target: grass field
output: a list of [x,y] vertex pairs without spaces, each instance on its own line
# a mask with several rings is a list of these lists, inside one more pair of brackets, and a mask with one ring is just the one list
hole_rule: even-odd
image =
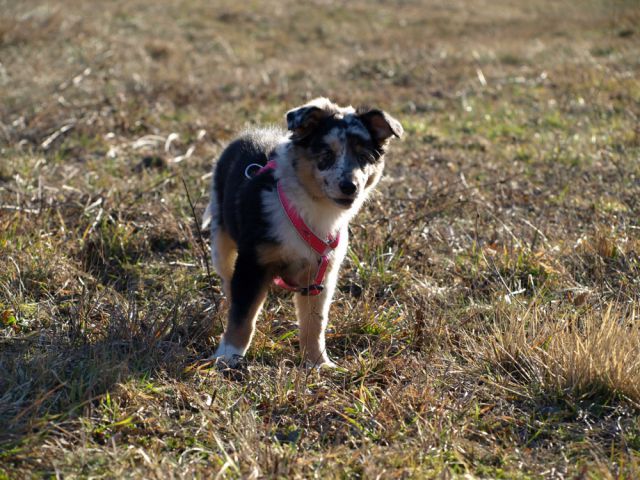
[[[640,6],[635,0],[312,1],[79,1],[51,2],[0,0],[0,478],[426,478],[636,478],[640,477]],[[352,241],[331,313],[328,349],[341,368],[319,372],[301,367],[291,295],[272,290],[244,369],[222,372],[202,360],[214,350],[226,308],[217,277],[210,276],[196,221],[206,205],[212,163],[229,139],[247,124],[282,123],[285,111],[321,94],[340,103],[383,107],[403,123],[407,135],[392,146],[379,192],[351,225]]]

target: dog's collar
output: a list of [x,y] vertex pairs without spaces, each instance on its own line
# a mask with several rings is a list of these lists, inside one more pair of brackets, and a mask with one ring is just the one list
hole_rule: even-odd
[[[338,246],[340,238],[339,230],[335,235],[330,235],[327,240],[323,240],[314,233],[304,221],[285,193],[280,182],[276,182],[276,186],[279,199],[284,211],[301,239],[315,251],[320,257],[320,261],[317,272],[312,284],[307,287],[298,287],[290,285],[280,277],[274,278],[274,283],[282,288],[300,293],[303,295],[315,296],[320,294],[324,288],[322,284],[329,262],[328,254]],[[273,152],[269,155],[268,162],[257,171],[256,175],[275,169],[277,165],[276,160],[275,153]]]

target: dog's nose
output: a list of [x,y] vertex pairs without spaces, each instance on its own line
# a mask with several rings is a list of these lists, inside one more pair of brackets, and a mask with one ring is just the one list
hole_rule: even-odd
[[339,182],[339,187],[342,193],[346,195],[352,195],[356,192],[357,188],[357,187],[352,181],[348,180],[343,180]]

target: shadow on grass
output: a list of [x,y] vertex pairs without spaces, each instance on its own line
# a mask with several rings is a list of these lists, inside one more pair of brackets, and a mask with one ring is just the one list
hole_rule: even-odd
[[61,427],[66,421],[90,414],[92,409],[116,384],[134,379],[142,381],[159,376],[184,378],[186,366],[198,358],[196,353],[208,352],[207,339],[210,335],[211,319],[205,312],[196,313],[188,308],[180,310],[177,306],[159,321],[142,320],[133,309],[126,312],[112,309],[101,327],[72,324],[63,332],[35,331],[20,337],[0,339],[0,454],[0,458],[18,449],[23,442]]

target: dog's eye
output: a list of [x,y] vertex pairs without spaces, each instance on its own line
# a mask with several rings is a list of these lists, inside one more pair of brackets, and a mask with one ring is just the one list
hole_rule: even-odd
[[368,164],[375,163],[376,159],[375,155],[370,150],[366,149],[361,149],[357,151],[357,155],[358,163],[359,163],[361,167],[363,167]]
[[325,170],[329,168],[333,165],[335,161],[335,157],[334,153],[329,151],[324,151],[320,156],[318,161],[317,166],[320,171]]
[[371,150],[364,145],[359,142],[354,145],[353,150],[360,166],[363,167],[370,163],[374,163],[376,159]]
[[371,155],[367,152],[362,152],[358,154],[357,159],[358,157],[358,162],[360,166],[364,166],[372,162],[372,160]]

